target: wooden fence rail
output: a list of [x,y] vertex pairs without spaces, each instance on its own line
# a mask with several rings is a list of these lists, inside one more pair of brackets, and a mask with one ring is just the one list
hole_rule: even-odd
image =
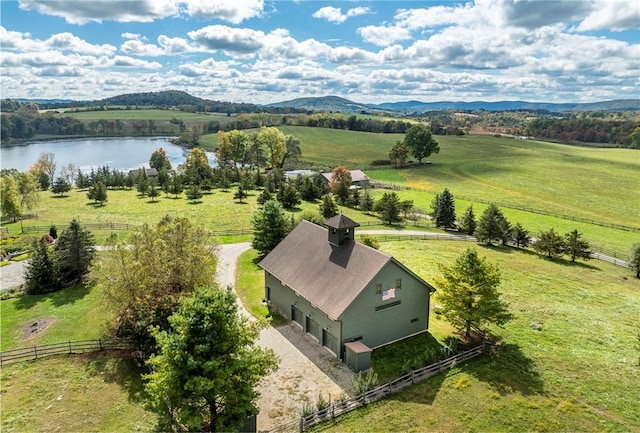
[[[486,342],[476,347],[430,365],[413,371],[398,378],[363,393],[348,400],[336,401],[325,408],[307,416],[301,417],[299,425],[299,431],[302,432],[317,424],[330,420],[336,417],[361,407],[379,400],[391,394],[396,393],[410,385],[414,384],[433,376],[441,372],[452,368],[461,363],[476,357],[483,353],[487,344],[490,344]],[[278,431],[286,431],[281,429],[275,429]],[[294,429],[286,429],[290,432]]]
[[59,354],[74,354],[97,351],[108,350],[124,350],[132,348],[129,340],[123,339],[110,339],[77,340],[47,344],[7,350],[0,352],[0,366],[8,362],[32,359],[31,360],[47,356]]

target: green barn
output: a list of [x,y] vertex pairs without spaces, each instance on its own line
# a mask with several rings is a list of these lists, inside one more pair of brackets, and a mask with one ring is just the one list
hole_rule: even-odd
[[355,241],[355,228],[359,225],[342,214],[325,221],[328,229],[304,220],[259,263],[265,272],[265,300],[273,307],[356,371],[368,369],[371,351],[376,348],[427,331],[429,323],[430,296],[435,289],[391,256]]

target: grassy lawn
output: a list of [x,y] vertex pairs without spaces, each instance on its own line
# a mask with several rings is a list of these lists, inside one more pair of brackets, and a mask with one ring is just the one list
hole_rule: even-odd
[[66,111],[61,115],[75,118],[81,120],[89,121],[94,120],[145,120],[168,121],[174,118],[185,121],[194,121],[224,120],[226,122],[228,118],[226,114],[218,113],[192,113],[176,110],[150,109],[132,109],[130,110],[85,111]]
[[[109,318],[102,294],[96,287],[78,285],[57,292],[41,295],[26,295],[21,297],[0,301],[1,324],[0,337],[0,350],[71,340],[90,339],[98,338],[104,335],[106,324]],[[45,330],[33,337],[25,339],[24,331],[38,319],[51,319],[51,323]]]
[[238,261],[236,271],[236,282],[235,289],[240,299],[247,310],[255,317],[264,321],[274,327],[286,323],[286,319],[276,312],[272,312],[262,301],[264,297],[264,271],[259,266],[259,256],[256,250],[251,249],[241,255]]
[[92,431],[115,432],[155,432],[158,421],[157,415],[145,407],[146,397],[138,368],[128,359],[112,354],[99,352],[85,355],[59,356],[33,361],[4,365],[0,373],[2,384],[2,400],[1,423],[3,432],[87,432]]
[[[516,318],[503,329],[492,329],[501,342],[495,354],[482,357],[410,388],[366,409],[343,417],[337,424],[319,427],[322,431],[639,431],[640,370],[637,351],[633,347],[640,314],[640,282],[627,270],[601,262],[569,263],[564,261],[552,262],[528,251],[477,246],[479,253],[502,270],[502,292]],[[428,281],[437,275],[437,262],[450,263],[468,244],[443,241],[382,242],[381,249],[391,254]],[[432,314],[431,328],[435,337],[440,340],[447,332],[447,323]],[[542,324],[542,331],[536,331],[530,326],[533,322]],[[372,362],[378,357],[388,362],[388,356],[379,357],[374,350]],[[404,359],[391,360],[399,367]],[[390,366],[381,375],[385,381]]]

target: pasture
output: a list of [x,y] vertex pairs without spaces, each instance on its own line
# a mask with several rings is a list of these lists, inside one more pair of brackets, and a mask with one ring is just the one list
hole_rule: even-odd
[[[634,431],[640,430],[640,387],[640,369],[637,350],[633,347],[640,314],[640,282],[623,269],[602,262],[573,264],[546,260],[529,251],[477,247],[479,254],[499,266],[502,272],[501,291],[516,318],[502,329],[496,327],[490,331],[499,341],[495,354],[481,357],[446,373],[426,380],[367,408],[347,415],[332,423],[320,426],[313,431],[343,432],[376,431]],[[435,241],[382,242],[380,249],[391,254],[429,282],[437,273],[437,263],[449,263],[470,244],[459,242]],[[432,312],[431,330],[440,341],[448,331],[448,324]],[[379,381],[394,377],[387,364]],[[372,359],[373,366],[382,361],[375,350]],[[530,327],[533,322],[541,324],[541,332]],[[398,360],[396,369],[400,368],[403,360]]]
[[173,118],[187,122],[198,122],[214,120],[222,121],[227,119],[226,114],[220,113],[190,113],[178,110],[145,108],[143,109],[128,109],[85,111],[63,111],[63,115],[75,118],[79,120],[88,121],[111,120],[142,120],[169,121]]

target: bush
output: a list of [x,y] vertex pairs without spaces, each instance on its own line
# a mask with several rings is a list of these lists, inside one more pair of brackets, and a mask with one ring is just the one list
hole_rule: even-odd
[[374,372],[373,369],[370,369],[365,372],[361,372],[356,375],[352,378],[352,384],[356,395],[360,395],[369,390],[374,388],[377,385],[378,379],[377,373]]
[[371,163],[372,166],[378,166],[391,165],[391,161],[382,159],[383,160],[373,160]]

